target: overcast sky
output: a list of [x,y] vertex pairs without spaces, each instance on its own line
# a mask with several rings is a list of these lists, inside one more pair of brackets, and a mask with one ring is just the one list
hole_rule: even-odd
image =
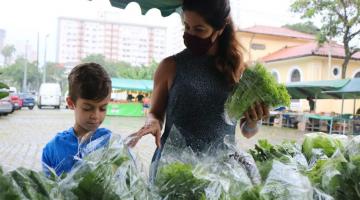
[[[49,60],[54,61],[55,57],[57,22],[58,16],[65,16],[90,19],[104,19],[103,10],[109,13],[104,17],[108,20],[115,16],[120,18],[126,16],[126,20],[135,20],[140,18],[144,21],[144,17],[139,17],[138,5],[131,5],[126,11],[116,8],[112,8],[108,0],[35,0],[0,0],[0,29],[6,29],[6,39],[5,44],[15,44],[17,48],[17,52],[22,52],[21,46],[25,47],[25,42],[28,40],[31,46],[36,47],[37,33],[40,32],[40,45],[42,49],[44,41],[44,36],[49,33],[48,44],[48,49],[53,49],[55,52],[49,54]],[[293,0],[231,0],[234,1],[239,1],[239,19],[236,20],[241,27],[248,27],[254,25],[259,25],[280,26],[289,23],[294,23],[299,21],[299,17],[291,13],[289,9],[290,5]],[[162,23],[178,23],[178,16],[171,16],[165,19],[160,17],[158,11],[153,11],[146,16],[146,20],[154,21],[156,20]]]

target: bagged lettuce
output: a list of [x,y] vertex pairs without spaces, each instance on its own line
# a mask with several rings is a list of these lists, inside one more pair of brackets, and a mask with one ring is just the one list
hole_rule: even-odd
[[299,172],[296,164],[294,163],[285,164],[279,161],[275,160],[273,162],[272,168],[270,172],[260,193],[261,197],[267,200],[308,200],[313,198],[313,188],[308,178]]
[[240,80],[236,85],[232,93],[228,98],[225,104],[225,108],[229,116],[232,118],[238,119],[242,117],[244,112],[250,108],[255,102],[261,102],[269,106],[275,107],[276,106],[290,106],[290,96],[287,91],[286,87],[282,84],[279,84],[263,65],[258,63],[246,69],[243,74]]
[[[189,147],[187,147],[183,137],[177,129],[173,127],[167,142],[164,147],[160,161],[159,159],[157,174],[155,180],[155,186],[157,187],[162,199],[174,200],[177,199],[203,199],[216,200],[239,199],[244,192],[251,190],[258,180],[261,180],[256,167],[255,163],[250,155],[240,151],[235,151],[235,147],[230,144],[224,149],[215,146],[215,151],[195,152]],[[250,176],[259,176],[257,178]]]
[[59,189],[61,192],[63,199],[79,199],[77,200],[86,199],[111,199],[109,200],[126,199],[138,200],[147,199],[159,199],[157,194],[153,193],[142,174],[138,170],[132,156],[127,147],[121,139],[113,139],[108,147],[101,148],[89,154],[77,163],[69,174],[64,179],[59,182]]
[[321,155],[325,155],[327,157],[331,157],[336,150],[339,149],[344,152],[344,147],[342,142],[340,139],[333,137],[330,135],[324,133],[318,132],[319,133],[314,133],[306,134],[305,138],[302,145],[302,151],[303,153],[306,157],[309,163],[312,163],[317,160],[313,158],[314,156],[319,157],[321,157]]

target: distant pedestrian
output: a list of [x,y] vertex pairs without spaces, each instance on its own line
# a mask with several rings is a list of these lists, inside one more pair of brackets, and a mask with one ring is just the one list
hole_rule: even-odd
[[145,96],[143,100],[143,108],[144,114],[146,117],[150,108],[150,105],[151,101],[148,94],[145,94]]
[[132,101],[134,98],[132,94],[128,94],[127,96],[127,100],[128,102],[132,102]]
[[141,93],[139,93],[136,97],[137,101],[139,102],[143,102],[144,95]]
[[315,112],[315,103],[314,99],[310,96],[309,96],[305,99],[307,99],[309,104],[310,110],[310,112]]

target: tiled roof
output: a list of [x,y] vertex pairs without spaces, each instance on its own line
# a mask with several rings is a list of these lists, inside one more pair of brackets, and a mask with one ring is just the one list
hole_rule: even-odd
[[[294,58],[309,56],[328,56],[329,51],[331,48],[331,56],[335,58],[344,58],[345,54],[343,46],[338,44],[331,44],[331,46],[327,43],[321,46],[318,45],[317,42],[309,42],[309,43],[297,46],[291,47],[286,47],[268,55],[262,58],[262,61],[266,62],[270,62],[289,59]],[[352,59],[356,60],[360,60],[360,51],[352,56]]]
[[281,27],[277,27],[263,26],[258,25],[251,27],[238,30],[241,32],[246,32],[253,33],[270,35],[281,36],[297,38],[313,40],[315,40],[315,36],[313,35],[300,32],[296,31],[286,28]]

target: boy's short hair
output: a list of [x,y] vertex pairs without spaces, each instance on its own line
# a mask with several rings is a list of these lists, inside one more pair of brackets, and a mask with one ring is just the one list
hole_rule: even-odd
[[84,63],[76,66],[72,69],[68,77],[69,89],[69,95],[74,102],[79,98],[91,100],[100,101],[104,99],[108,96],[111,91],[111,80],[108,74],[104,68],[100,65],[96,63]]

